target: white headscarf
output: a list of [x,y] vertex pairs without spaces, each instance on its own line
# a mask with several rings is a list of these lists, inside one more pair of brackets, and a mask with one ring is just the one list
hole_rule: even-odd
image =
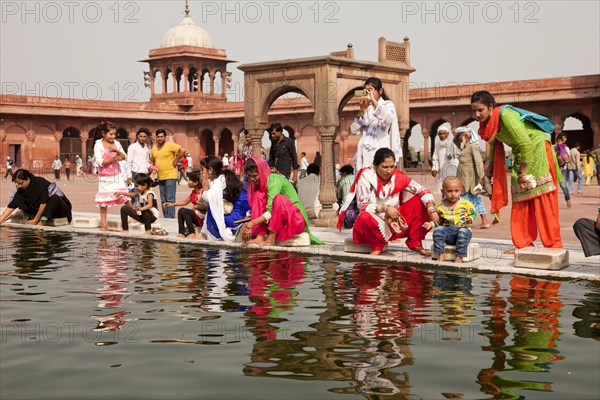
[[456,135],[457,134],[468,132],[470,133],[470,143],[473,144],[477,145],[480,139],[480,138],[478,134],[474,129],[467,127],[460,127],[455,130]]
[[[446,153],[446,157],[450,160],[458,157],[460,151],[457,147],[453,145],[453,140],[454,138],[452,133],[452,129],[442,125],[437,128],[437,134],[435,140],[435,147],[437,148],[438,146],[447,148]],[[444,131],[448,132],[448,136],[446,140],[442,142],[439,137],[439,131]]]

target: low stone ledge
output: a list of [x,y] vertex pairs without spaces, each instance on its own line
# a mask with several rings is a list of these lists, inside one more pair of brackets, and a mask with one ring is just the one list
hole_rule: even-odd
[[[479,243],[470,243],[468,247],[467,256],[462,261],[468,262],[476,260],[481,257],[481,249]],[[444,250],[445,257],[446,261],[454,261],[456,258],[456,246],[450,245],[445,245]],[[438,256],[434,251],[434,247],[435,246],[431,245],[430,250],[432,253],[432,259],[437,260]]]
[[[352,238],[345,238],[344,243],[344,251],[348,253],[352,253],[369,254],[373,251],[371,247],[367,245],[363,244],[355,244]],[[384,252],[388,250],[388,246],[387,243],[381,252]]]
[[73,227],[76,228],[99,228],[100,226],[100,218],[98,217],[74,217],[72,221]]
[[56,218],[48,220],[46,224],[49,226],[53,226],[56,227],[61,226],[65,226],[69,225],[69,223],[68,218],[64,217],[66,218]]
[[310,246],[310,237],[308,233],[304,232],[300,234],[293,237],[286,241],[280,242],[281,241],[276,241],[276,246],[291,247],[295,247]]
[[535,247],[530,247],[523,249],[516,249],[514,256],[514,266],[517,268],[523,268],[549,270],[559,270],[569,266],[569,253],[566,249]]

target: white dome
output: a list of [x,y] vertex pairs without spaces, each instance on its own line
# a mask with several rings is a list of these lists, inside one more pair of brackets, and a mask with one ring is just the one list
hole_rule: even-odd
[[179,46],[183,45],[200,47],[213,48],[213,40],[210,34],[200,27],[187,15],[186,15],[180,24],[169,30],[163,37],[161,41],[161,48],[165,48]]

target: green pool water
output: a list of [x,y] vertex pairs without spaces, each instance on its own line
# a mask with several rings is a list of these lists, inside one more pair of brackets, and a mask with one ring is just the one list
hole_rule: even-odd
[[451,273],[421,268],[341,262],[325,257],[308,258],[284,252],[234,251],[158,241],[0,228],[0,398],[5,399],[169,399],[173,398],[232,399],[600,399],[600,285],[588,282],[556,281],[509,275]]

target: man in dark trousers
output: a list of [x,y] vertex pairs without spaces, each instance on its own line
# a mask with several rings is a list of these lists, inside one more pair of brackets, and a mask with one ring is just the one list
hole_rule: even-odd
[[598,214],[596,221],[586,218],[581,218],[577,220],[573,226],[574,231],[581,243],[585,256],[588,257],[600,254],[600,207],[598,207]]
[[281,124],[276,122],[271,125],[269,129],[271,140],[271,147],[269,157],[269,164],[272,170],[280,173],[289,180],[293,169],[293,176],[292,181],[295,185],[298,181],[298,173],[299,165],[297,159],[297,155],[294,140],[283,135],[283,128]]

